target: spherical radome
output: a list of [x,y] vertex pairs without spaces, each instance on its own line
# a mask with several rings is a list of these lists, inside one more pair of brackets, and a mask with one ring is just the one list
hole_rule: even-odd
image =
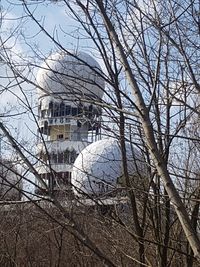
[[102,98],[105,85],[102,77],[97,73],[102,73],[101,69],[98,63],[89,55],[83,52],[78,52],[71,54],[61,52],[50,55],[41,66],[39,71],[37,75],[38,93],[38,97],[41,98],[48,95],[59,98],[60,97],[64,99],[70,100],[85,98]]
[[[74,193],[77,195],[81,195],[83,193],[90,195],[100,195],[107,192],[112,191],[118,186],[118,182],[121,177],[123,177],[123,169],[122,156],[120,146],[118,141],[114,139],[105,139],[93,143],[88,146],[80,153],[75,162],[73,167],[72,176],[72,182]],[[144,160],[138,150],[130,145],[131,144],[126,144],[127,156],[127,163],[129,175],[143,174],[145,166],[144,165]]]

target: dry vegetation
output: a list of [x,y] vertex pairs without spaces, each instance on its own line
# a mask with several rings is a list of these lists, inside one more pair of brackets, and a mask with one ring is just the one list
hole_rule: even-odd
[[[50,266],[78,266],[82,267],[105,266],[103,260],[98,257],[72,234],[70,224],[57,210],[48,206],[41,209],[37,208],[32,204],[17,206],[10,211],[1,208],[0,235],[1,240],[0,247],[0,266],[10,267],[19,266],[43,267]],[[137,247],[138,246],[134,236],[133,225],[131,221],[128,222],[128,207],[125,211],[120,209],[121,217],[116,215],[116,209],[108,213],[103,215],[100,209],[82,207],[80,208],[71,208],[72,217],[79,222],[80,227],[88,235],[107,258],[116,266],[139,266]],[[180,227],[175,220],[171,237],[169,253],[168,257],[170,266],[186,266],[185,247],[185,241]],[[158,247],[154,242],[156,232],[149,220],[149,225],[146,226],[146,252],[145,250],[147,264],[143,266],[159,266]],[[127,223],[123,226],[122,221]]]

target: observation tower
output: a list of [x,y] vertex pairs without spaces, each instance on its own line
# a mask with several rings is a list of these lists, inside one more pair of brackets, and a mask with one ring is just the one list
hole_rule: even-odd
[[[71,190],[71,174],[74,161],[82,150],[91,143],[101,138],[101,109],[98,105],[102,99],[105,86],[102,76],[102,71],[98,63],[88,54],[81,52],[61,52],[49,56],[41,66],[37,74],[38,106],[38,141],[37,150],[39,160],[37,166],[37,170],[41,177],[47,184],[51,194],[61,191],[66,192]],[[38,187],[36,193],[41,194],[45,194],[45,189],[39,190]]]

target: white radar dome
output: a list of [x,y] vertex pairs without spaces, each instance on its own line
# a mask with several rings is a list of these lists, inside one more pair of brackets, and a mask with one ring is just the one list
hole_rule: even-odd
[[99,65],[95,59],[86,53],[82,52],[78,52],[74,53],[70,52],[61,52],[50,55],[41,66],[37,74],[38,94],[39,99],[46,96],[50,96],[58,98],[60,97],[63,100],[87,99],[102,98],[105,85],[104,80],[101,76],[102,75],[102,71]]
[[[116,188],[118,183],[120,179],[123,179],[123,169],[122,156],[119,142],[114,139],[105,139],[93,143],[86,147],[79,155],[75,161],[73,168],[72,175],[72,181],[73,189],[75,194],[80,196],[81,194],[94,195],[100,196],[104,193],[112,191]],[[144,159],[138,150],[130,145],[131,144],[126,144],[127,160],[128,171],[131,176],[138,175],[136,176],[144,175],[146,167]]]

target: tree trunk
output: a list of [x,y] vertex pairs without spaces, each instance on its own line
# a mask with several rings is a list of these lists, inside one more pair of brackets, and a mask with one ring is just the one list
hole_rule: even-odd
[[145,104],[143,97],[139,88],[137,82],[131,69],[117,34],[107,14],[102,1],[96,0],[102,16],[104,20],[105,25],[109,33],[112,40],[115,44],[120,59],[123,66],[132,90],[132,94],[134,95],[136,103],[140,112],[138,112],[142,125],[150,155],[151,155],[157,170],[158,174],[161,178],[163,182],[166,191],[178,217],[184,232],[197,260],[200,262],[200,241],[197,236],[193,228],[188,214],[184,206],[171,178],[167,169],[167,162],[163,158],[158,149],[157,146],[154,135],[153,127],[149,116],[149,112]]

